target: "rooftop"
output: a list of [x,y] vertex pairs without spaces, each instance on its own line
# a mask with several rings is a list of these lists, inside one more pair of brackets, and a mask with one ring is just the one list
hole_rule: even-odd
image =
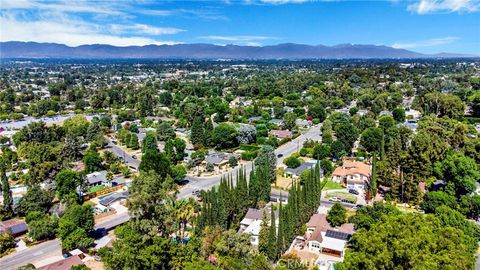
[[0,233],[3,233],[10,232],[14,235],[15,235],[27,232],[28,228],[27,229],[27,225],[24,221],[14,218],[15,219],[11,219],[1,222],[0,223]]
[[49,264],[39,268],[36,269],[38,270],[69,270],[74,266],[80,265],[83,264],[83,263],[79,256],[75,255],[59,261],[54,263]]

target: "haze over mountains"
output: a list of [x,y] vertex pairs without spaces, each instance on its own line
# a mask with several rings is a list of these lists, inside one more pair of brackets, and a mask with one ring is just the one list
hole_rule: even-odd
[[361,59],[384,58],[450,58],[477,57],[473,55],[443,53],[439,54],[423,54],[403,49],[399,49],[386,46],[344,44],[332,46],[316,45],[317,46],[289,43],[258,47],[254,46],[198,44],[154,45],[121,47],[99,44],[70,47],[62,44],[50,43],[24,42],[10,41],[8,42],[0,42],[0,58],[48,58],[103,59],[153,58],[166,59]]

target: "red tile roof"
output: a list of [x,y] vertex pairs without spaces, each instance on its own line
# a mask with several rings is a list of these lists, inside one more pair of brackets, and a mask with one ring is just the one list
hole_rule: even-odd
[[44,267],[37,268],[37,270],[69,270],[74,266],[83,264],[83,263],[79,256],[75,255],[54,263],[43,266]]

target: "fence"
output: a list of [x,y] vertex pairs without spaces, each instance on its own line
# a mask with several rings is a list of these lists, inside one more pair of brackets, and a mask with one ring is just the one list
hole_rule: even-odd
[[124,185],[122,184],[112,187],[108,187],[96,192],[89,193],[83,196],[83,200],[86,201],[99,196],[106,194],[122,189]]

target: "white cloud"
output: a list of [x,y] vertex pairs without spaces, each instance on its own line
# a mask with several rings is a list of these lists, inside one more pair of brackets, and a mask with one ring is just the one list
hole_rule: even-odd
[[448,44],[454,42],[460,38],[458,37],[444,37],[442,38],[437,38],[413,42],[403,43],[396,43],[390,46],[394,47],[392,48],[403,49],[411,49],[425,47],[432,47],[440,45]]
[[212,40],[225,41],[239,42],[238,41],[244,42],[248,42],[265,40],[276,39],[275,37],[261,36],[224,36],[213,35],[209,36],[204,36],[199,38],[203,39]]
[[186,30],[176,28],[166,27],[157,27],[149,25],[143,24],[129,24],[127,25],[115,24],[110,25],[112,33],[120,34],[134,32],[141,33],[149,35],[155,35],[176,34],[184,31]]
[[161,27],[132,22],[131,7],[127,1],[115,1],[63,0],[39,1],[35,0],[0,0],[0,37],[0,41],[23,41],[52,42],[75,46],[86,44],[108,44],[120,46],[158,44],[173,44],[179,42],[159,40],[153,37],[168,34],[176,34],[186,30],[170,27]]
[[126,7],[124,5],[117,3],[113,4],[109,0],[106,5],[100,1],[91,2],[79,0],[65,0],[44,2],[29,0],[2,0],[2,5],[0,6],[0,10],[24,10],[47,11],[59,12],[80,13],[103,14],[105,15],[128,16],[126,13],[120,10],[120,7]]
[[134,12],[146,15],[148,15],[165,17],[170,16],[179,16],[183,18],[197,18],[207,20],[228,20],[228,17],[221,14],[215,9],[197,9],[199,10],[191,9],[177,9],[165,10],[145,9],[141,9]]
[[480,2],[479,0],[421,0],[418,2],[414,3],[407,6],[407,10],[420,14],[437,13],[450,13],[454,12],[463,13],[475,12],[475,11],[479,10]]
[[104,27],[99,25],[93,24],[63,16],[48,17],[47,19],[43,18],[36,20],[28,20],[20,19],[11,14],[2,14],[0,17],[0,41],[24,41],[51,42],[65,44],[71,46],[75,46],[87,44],[109,44],[119,46],[141,45],[155,44],[159,45],[164,44],[173,44],[178,43],[173,41],[163,41],[146,37],[138,36],[123,36],[113,35],[104,31]]

